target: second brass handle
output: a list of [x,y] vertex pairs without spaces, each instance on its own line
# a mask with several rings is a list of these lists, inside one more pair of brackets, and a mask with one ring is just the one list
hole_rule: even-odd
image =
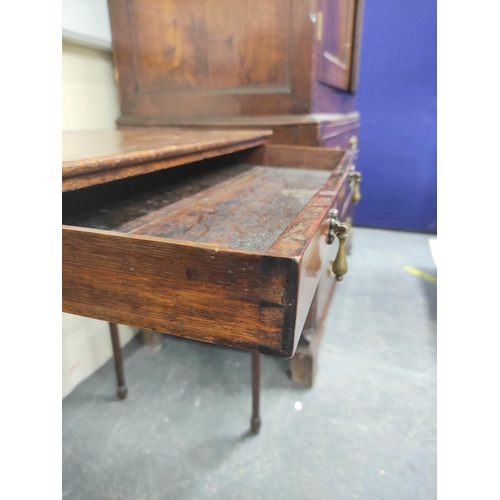
[[348,237],[349,225],[338,220],[338,210],[335,209],[330,212],[330,224],[327,242],[328,244],[332,244],[336,235],[339,241],[339,246],[336,258],[332,262],[331,267],[331,271],[335,276],[336,281],[341,281],[348,270],[345,247],[345,241]]
[[350,180],[354,182],[354,191],[352,197],[352,201],[355,206],[361,199],[361,195],[360,188],[359,186],[362,179],[362,175],[361,172],[356,171],[352,171],[349,176]]
[[332,261],[331,265],[331,269],[332,273],[335,277],[336,281],[342,281],[344,275],[347,273],[348,269],[345,246],[345,241],[348,237],[348,233],[340,234],[337,236],[339,240],[339,246],[336,258]]

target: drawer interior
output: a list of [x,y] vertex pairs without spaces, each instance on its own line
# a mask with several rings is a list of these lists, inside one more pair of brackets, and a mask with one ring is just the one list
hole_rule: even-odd
[[181,168],[175,168],[69,192],[63,194],[63,221],[65,225],[118,232],[131,235],[152,236],[212,245],[238,250],[263,252],[270,247],[321,187],[332,173],[328,170],[279,167],[247,163],[245,156],[238,153],[227,157],[200,161]]

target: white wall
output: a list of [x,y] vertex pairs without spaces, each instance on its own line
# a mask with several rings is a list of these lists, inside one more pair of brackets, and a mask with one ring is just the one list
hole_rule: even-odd
[[114,80],[113,53],[62,42],[62,106],[63,110],[62,119],[63,130],[104,129],[115,129],[115,121],[120,114],[118,92]]
[[81,44],[96,48],[111,50],[112,45],[112,41],[107,0],[62,0],[62,36],[63,40]]
[[[62,44],[62,115],[63,130],[102,129],[115,129],[115,121],[119,115],[119,104],[117,90],[114,79],[113,61],[111,52],[97,50],[66,43]],[[64,397],[71,392],[76,385],[89,376],[113,356],[108,325],[104,322],[67,314],[63,314],[62,323],[62,396]],[[120,324],[119,328],[121,344],[126,345],[138,331]]]

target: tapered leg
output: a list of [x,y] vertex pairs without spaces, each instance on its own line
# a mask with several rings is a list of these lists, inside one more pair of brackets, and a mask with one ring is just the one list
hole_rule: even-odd
[[160,350],[162,346],[162,339],[163,335],[162,333],[150,330],[146,330],[142,329],[142,340],[144,347],[145,347],[151,350],[156,351]]
[[128,389],[125,383],[123,363],[122,351],[119,340],[118,331],[117,325],[113,323],[109,323],[113,350],[118,387],[117,395],[121,400],[126,399],[128,393]]
[[310,387],[313,386],[314,380],[316,374],[317,368],[319,349],[319,338],[322,332],[317,330],[312,332],[311,338],[306,337],[303,333],[299,340],[299,342],[295,353],[291,361],[291,377],[293,381]]
[[[318,294],[324,291],[320,288],[323,282],[321,280],[310,307],[296,351],[291,360],[291,377],[294,381],[305,385],[312,386],[316,370],[317,360],[317,354],[319,342],[319,338],[322,332],[322,328],[317,329],[318,303]],[[326,279],[326,273],[324,273],[321,279]],[[330,279],[330,282],[337,283]]]
[[262,355],[257,352],[252,352],[252,406],[251,429],[254,434],[258,433],[260,429],[261,425],[260,412],[260,389],[261,369]]

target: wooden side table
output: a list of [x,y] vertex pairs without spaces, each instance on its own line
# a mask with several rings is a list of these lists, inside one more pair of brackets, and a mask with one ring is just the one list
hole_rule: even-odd
[[251,426],[255,433],[260,428],[259,401],[261,353],[290,358],[295,352],[322,274],[329,268],[339,281],[347,271],[345,248],[349,227],[345,222],[351,210],[357,186],[352,168],[354,152],[265,144],[270,131],[212,131],[204,130],[132,128],[112,131],[66,133],[63,139],[63,311],[108,321],[111,327],[120,398],[127,395],[116,324],[124,324],[153,331],[167,331],[173,335],[252,351],[253,408]]

